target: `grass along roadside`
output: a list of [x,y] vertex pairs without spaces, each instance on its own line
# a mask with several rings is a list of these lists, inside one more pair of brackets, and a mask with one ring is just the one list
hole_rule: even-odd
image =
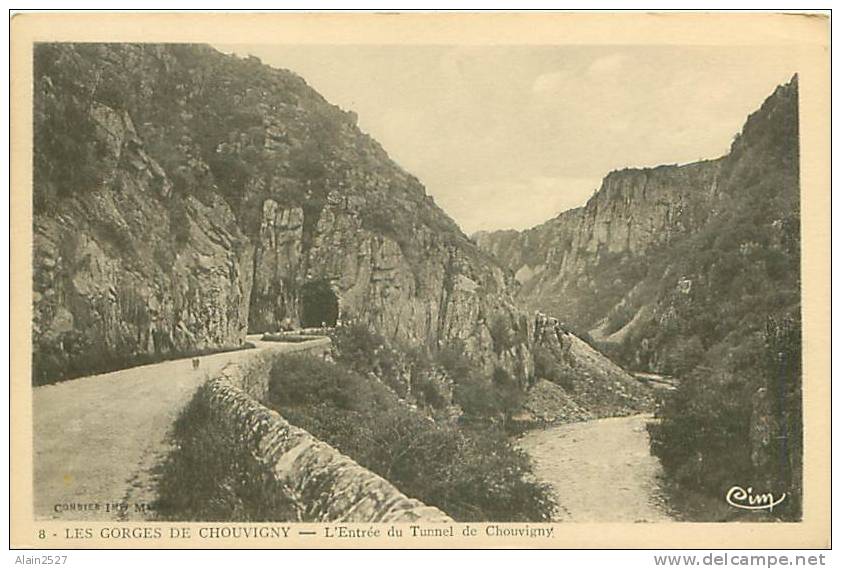
[[480,428],[436,421],[400,401],[394,392],[371,376],[363,376],[339,365],[308,356],[289,355],[278,357],[272,367],[267,405],[276,410],[285,418],[391,482],[405,494],[441,509],[460,521],[549,521],[555,506],[547,487],[533,480],[529,459],[524,453],[514,448],[503,430],[486,424]]

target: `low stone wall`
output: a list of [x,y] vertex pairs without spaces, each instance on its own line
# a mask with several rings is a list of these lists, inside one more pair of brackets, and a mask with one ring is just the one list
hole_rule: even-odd
[[[451,520],[445,513],[402,494],[389,482],[359,465],[330,446],[314,438],[311,434],[290,424],[277,413],[258,402],[267,394],[269,374],[274,359],[283,355],[267,350],[246,362],[229,365],[198,394],[215,422],[236,435],[234,439],[247,450],[247,456],[254,460],[256,469],[263,474],[262,484],[283,503],[291,504],[298,522],[446,522]],[[296,351],[318,352],[318,346],[309,346]]]

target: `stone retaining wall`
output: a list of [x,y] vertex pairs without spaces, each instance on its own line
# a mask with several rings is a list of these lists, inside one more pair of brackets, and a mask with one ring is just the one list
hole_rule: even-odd
[[[330,446],[316,439],[309,433],[290,424],[277,413],[258,402],[267,394],[269,374],[274,359],[283,356],[267,350],[246,362],[227,366],[199,392],[200,404],[206,406],[214,421],[236,435],[234,439],[247,450],[247,456],[254,460],[256,470],[263,473],[262,483],[281,501],[292,506],[298,522],[446,522],[451,520],[445,513],[402,494],[389,482],[359,465]],[[329,347],[328,339],[326,345],[302,346],[300,351],[323,354]]]

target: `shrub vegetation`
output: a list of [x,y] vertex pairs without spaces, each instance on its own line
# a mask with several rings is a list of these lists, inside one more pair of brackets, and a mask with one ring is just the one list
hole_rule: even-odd
[[213,420],[203,402],[203,393],[198,393],[176,421],[173,432],[174,450],[159,469],[158,498],[155,507],[157,517],[162,520],[239,522],[244,521],[287,521],[296,519],[294,506],[264,483],[264,473],[257,469],[253,460],[246,455],[247,451],[233,433]]
[[[788,498],[770,514],[786,520],[798,520],[801,514],[802,470],[801,342],[799,318],[793,318],[769,319],[763,337],[763,345],[760,351],[747,350],[728,364],[712,367],[700,366],[685,378],[672,396],[666,398],[657,414],[660,421],[649,426],[653,453],[659,458],[666,472],[684,494],[707,496],[706,502],[719,502],[732,485],[752,486],[759,492],[773,492],[776,497],[785,492]],[[709,513],[691,510],[688,515],[708,519]]]
[[395,393],[374,378],[308,356],[288,356],[279,359],[272,370],[268,404],[277,410],[288,420],[333,446],[367,468],[389,480],[404,493],[443,510],[461,521],[549,521],[554,507],[549,488],[533,480],[527,456],[509,443],[503,430],[498,428],[473,428],[434,421],[400,401]]

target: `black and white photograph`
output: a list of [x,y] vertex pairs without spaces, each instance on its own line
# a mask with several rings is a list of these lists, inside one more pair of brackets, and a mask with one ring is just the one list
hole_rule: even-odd
[[[30,377],[14,379],[31,400],[31,466],[31,524],[64,541],[171,539],[167,524],[186,523],[200,547],[259,539],[284,548],[283,540],[371,538],[371,533],[443,547],[475,526],[481,539],[543,548],[578,523],[779,525],[804,523],[804,444],[809,437],[829,437],[804,427],[804,382],[828,391],[829,375],[804,375],[804,194],[802,117],[806,51],[787,44],[541,43],[494,42],[300,43],[277,37],[226,34],[217,41],[33,41],[31,45],[31,156],[29,291],[15,301],[30,307]],[[813,21],[815,43],[828,42],[828,19]],[[812,250],[813,262],[828,263],[828,251]]]

